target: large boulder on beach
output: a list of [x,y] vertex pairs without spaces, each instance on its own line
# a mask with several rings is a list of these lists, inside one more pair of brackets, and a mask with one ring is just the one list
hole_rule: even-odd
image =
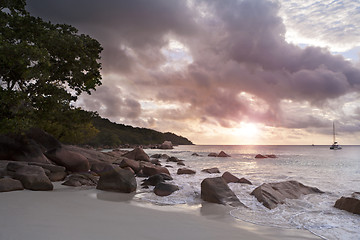
[[157,184],[154,189],[154,193],[158,196],[166,196],[170,195],[174,192],[180,189],[179,188],[179,187],[175,185],[167,183],[161,182]]
[[36,166],[31,166],[28,165],[21,167],[16,170],[13,176],[13,178],[18,180],[21,181],[21,182],[25,189],[27,189],[37,191],[44,191],[53,190],[53,186],[50,180],[45,173],[44,169],[42,167]]
[[19,180],[16,180],[11,178],[5,177],[7,178],[0,178],[0,192],[7,192],[12,191],[23,190],[24,188],[22,184]]
[[141,169],[140,162],[132,159],[127,158],[123,158],[119,165],[122,168],[130,167],[135,173],[138,173]]
[[66,179],[66,180],[62,185],[77,187],[80,186],[96,186],[98,182],[98,180],[95,176],[90,173],[76,173],[69,175]]
[[349,197],[344,197],[344,196],[337,200],[334,206],[336,208],[347,211],[351,213],[358,214],[360,214],[360,192],[355,192]]
[[237,197],[234,193],[228,186],[224,179],[221,177],[218,177],[214,178],[208,178],[204,179],[201,183],[201,199],[208,202],[220,204],[224,204],[224,205],[228,204],[235,207],[242,206],[244,206]]
[[90,170],[90,167],[89,162],[86,157],[76,152],[67,149],[63,147],[59,147],[61,148],[57,148],[47,151],[45,154],[50,160],[59,165],[65,167],[68,171],[75,172],[86,172]]
[[123,157],[124,157],[135,160],[140,161],[144,161],[148,162],[150,161],[150,157],[146,154],[142,148],[136,147],[136,148],[129,152],[124,154]]
[[45,171],[45,172],[49,179],[53,182],[59,181],[63,181],[68,174],[67,175],[66,169],[65,167],[51,164],[37,163],[29,163],[29,165],[33,165],[42,167]]
[[110,163],[104,162],[95,162],[91,164],[90,171],[91,171],[99,175],[103,172],[104,172],[107,167],[111,165]]
[[295,181],[284,181],[286,182],[269,183],[265,183],[255,189],[251,194],[255,196],[259,202],[263,203],[264,206],[270,209],[276,208],[278,204],[283,204],[286,199],[297,199],[302,195],[318,193],[324,193],[318,189],[319,188],[306,186],[299,182]]
[[17,135],[11,136],[0,135],[0,160],[9,160],[18,161],[33,162],[46,163],[50,163],[50,162],[43,153],[42,147],[33,140],[27,138],[23,136],[15,136]]
[[162,149],[173,149],[173,145],[171,141],[165,141],[157,148]]
[[155,165],[149,163],[142,166],[142,171],[143,175],[147,177],[152,176],[158,174],[165,173],[163,174],[171,175],[169,171],[166,167],[163,167]]
[[180,168],[177,170],[177,174],[180,175],[186,174],[191,175],[196,174],[196,171],[191,169],[185,168]]
[[32,128],[26,132],[26,136],[30,139],[34,140],[35,142],[43,147],[43,152],[45,152],[52,149],[61,147],[62,144],[55,138],[51,135],[44,131],[38,128]]
[[118,192],[126,193],[130,193],[136,191],[137,185],[137,183],[134,174],[130,171],[119,168],[121,167],[113,166],[109,166],[103,174],[101,175],[96,188],[100,190]]

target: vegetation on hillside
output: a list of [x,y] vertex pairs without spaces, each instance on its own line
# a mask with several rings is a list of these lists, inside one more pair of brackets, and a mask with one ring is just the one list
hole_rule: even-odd
[[177,135],[173,133],[162,133],[151,129],[134,127],[122,124],[113,123],[106,119],[98,117],[94,117],[92,121],[94,127],[100,131],[95,137],[84,143],[96,147],[104,147],[102,146],[116,147],[122,144],[134,144],[141,145],[160,144],[166,141],[171,141],[175,145],[189,145],[194,144],[186,138]]

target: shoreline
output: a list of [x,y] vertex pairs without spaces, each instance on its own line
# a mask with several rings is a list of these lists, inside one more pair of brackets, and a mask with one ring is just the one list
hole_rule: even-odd
[[129,194],[106,192],[92,188],[75,188],[63,186],[59,183],[55,183],[53,192],[39,192],[26,190],[3,193],[0,198],[0,213],[2,217],[0,221],[2,228],[0,232],[0,239],[5,240],[15,239],[42,240],[61,240],[65,239],[90,240],[124,239],[129,240],[154,239],[158,240],[167,239],[248,239],[252,240],[271,239],[321,239],[305,230],[299,229],[283,229],[256,225],[233,218],[229,212],[231,208],[221,205],[208,203],[192,206],[182,206],[172,205],[162,206],[133,199],[136,194]]

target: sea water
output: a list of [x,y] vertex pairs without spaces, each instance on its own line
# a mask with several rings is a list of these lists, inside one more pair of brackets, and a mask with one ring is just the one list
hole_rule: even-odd
[[[166,197],[159,197],[152,192],[152,188],[146,189],[138,188],[136,196],[138,200],[164,205],[176,205],[183,204],[189,206],[200,205],[202,201],[200,197],[201,189],[200,184],[204,178],[221,176],[226,170],[239,178],[244,177],[254,185],[232,183],[228,184],[237,196],[248,208],[235,208],[228,213],[236,219],[260,225],[288,228],[305,229],[324,239],[334,240],[339,239],[360,239],[360,216],[337,209],[333,207],[337,199],[343,196],[349,196],[354,192],[360,192],[360,146],[343,146],[343,150],[330,150],[328,146],[213,146],[193,145],[191,146],[178,146],[171,150],[145,149],[146,153],[150,155],[158,153],[174,156],[184,161],[186,167],[196,171],[196,175],[176,175],[177,170],[180,166],[175,163],[166,163],[166,159],[160,159],[163,165],[170,165],[169,170],[174,179],[169,182],[179,186],[180,190]],[[295,180],[311,187],[316,187],[325,192],[324,194],[310,194],[294,200],[289,199],[274,209],[270,210],[257,201],[255,197],[250,194],[255,188],[263,183],[280,182],[290,180]],[[218,153],[223,151],[232,156],[227,158],[207,157],[210,152]],[[222,172],[219,174],[208,174],[201,171],[202,169],[216,167]],[[261,154],[265,155],[274,154],[277,158],[267,158],[263,159],[255,158],[256,154]],[[192,156],[193,152],[201,156]]]

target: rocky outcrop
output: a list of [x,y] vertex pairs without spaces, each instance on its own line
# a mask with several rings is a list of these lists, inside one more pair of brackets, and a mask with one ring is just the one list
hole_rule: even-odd
[[45,173],[44,169],[42,167],[36,166],[25,165],[16,169],[15,173],[13,174],[13,178],[18,180],[21,182],[25,189],[27,189],[37,191],[44,191],[53,190],[53,186],[50,180]]
[[35,163],[29,163],[29,165],[33,165],[41,167],[45,170],[49,170],[45,172],[49,179],[53,182],[59,181],[63,181],[67,175],[66,168],[64,167],[51,164]]
[[124,158],[123,159],[120,163],[119,166],[122,168],[130,167],[135,173],[138,173],[141,169],[140,162],[132,159]]
[[104,173],[100,175],[100,178],[98,182],[97,189],[107,191],[112,191],[125,193],[129,193],[135,191],[137,187],[137,183],[134,174],[133,174],[129,171],[119,168],[121,167],[113,166],[109,166]]
[[162,149],[173,149],[173,145],[171,141],[165,141],[157,148]]
[[222,176],[223,179],[228,183],[240,183],[252,185],[252,183],[248,180],[246,178],[242,178],[240,179],[229,172],[225,172]]
[[30,139],[34,140],[35,142],[43,147],[43,152],[45,152],[52,149],[61,147],[61,143],[55,138],[51,135],[44,131],[38,128],[31,128],[31,129],[27,131],[26,136]]
[[90,167],[89,162],[86,157],[76,152],[67,149],[63,147],[53,149],[46,152],[45,154],[50,160],[59,165],[65,167],[68,171],[75,172],[86,172],[90,170]]
[[82,186],[96,186],[98,182],[98,180],[95,176],[90,173],[76,173],[69,175],[66,179],[66,180],[62,185],[77,187]]
[[347,211],[351,213],[358,214],[360,214],[360,192],[355,192],[349,197],[344,197],[344,196],[337,200],[334,206],[336,208]]
[[0,160],[9,160],[18,161],[33,162],[46,163],[50,163],[50,162],[43,153],[42,147],[33,140],[27,138],[23,136],[17,136],[11,137],[3,135],[0,135]]
[[186,168],[179,168],[177,171],[177,173],[178,175],[187,174],[189,175],[196,174],[196,171]]
[[92,164],[101,162],[108,163],[112,163],[119,159],[124,153],[124,152],[117,151],[115,150],[111,152],[102,152],[94,150],[95,149],[84,148],[72,145],[62,145],[62,147],[70,151],[75,152],[85,157],[88,161],[91,167],[93,165]]
[[24,135],[10,135],[6,136],[4,135],[0,135],[0,160],[7,160],[20,161],[31,162],[46,163],[50,163],[50,162],[43,153],[51,149],[61,146],[60,142],[53,137],[47,133],[41,130],[36,128],[32,128]]
[[218,168],[214,167],[215,168],[210,168],[201,170],[201,172],[212,174],[216,173],[220,173],[220,170]]
[[144,161],[148,162],[150,161],[150,157],[146,154],[142,148],[136,147],[136,148],[129,152],[123,155],[124,157],[135,160],[140,161]]
[[96,162],[92,164],[91,165],[90,170],[95,173],[99,175],[103,173],[105,170],[105,169],[109,167],[110,163],[104,162]]
[[143,175],[147,177],[152,176],[158,174],[164,173],[165,174],[170,175],[170,174],[169,170],[165,167],[158,166],[148,163],[150,164],[147,164],[143,165],[142,170]]
[[23,190],[24,188],[22,184],[19,180],[17,180],[7,177],[3,178],[0,178],[0,192],[7,192],[12,191]]
[[221,177],[218,177],[214,178],[208,178],[204,179],[201,183],[201,198],[205,201],[213,203],[222,204],[226,205],[227,204],[236,207],[240,206],[244,206],[237,197],[234,193],[228,186],[224,179]]
[[179,190],[179,187],[175,185],[162,182],[161,182],[157,184],[154,189],[154,193],[158,196],[166,196],[170,195],[174,192]]
[[217,157],[218,154],[213,152],[211,153],[209,153],[208,156],[211,157]]
[[2,160],[4,161],[0,161],[0,167],[6,167],[2,169],[4,176],[8,175],[9,176],[14,176],[15,172],[20,168],[26,166],[37,166],[43,168],[45,173],[47,176],[52,182],[57,181],[62,181],[67,175],[66,169],[64,167],[51,164],[40,163],[34,162],[22,162],[10,161],[6,161]]
[[264,206],[270,209],[276,208],[278,204],[283,204],[286,199],[297,199],[303,195],[317,193],[324,193],[317,188],[306,186],[296,181],[284,181],[286,182],[270,183],[265,183],[255,189],[251,194],[255,196],[259,202],[263,203]]

